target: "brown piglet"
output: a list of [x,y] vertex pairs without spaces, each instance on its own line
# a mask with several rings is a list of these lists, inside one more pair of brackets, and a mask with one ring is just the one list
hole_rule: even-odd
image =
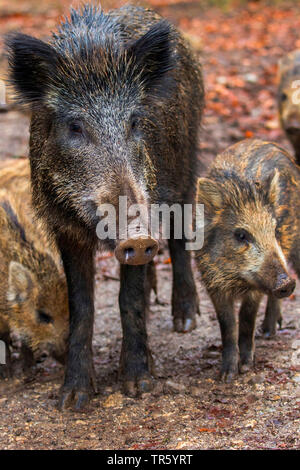
[[67,342],[69,323],[68,301],[66,281],[63,271],[59,264],[59,258],[54,247],[49,244],[41,226],[34,220],[31,206],[29,161],[24,159],[19,161],[12,161],[0,168],[0,304],[0,340],[6,343],[6,365],[0,365],[0,375],[6,376],[11,374],[10,346],[12,336],[16,336],[21,339],[24,364],[25,368],[33,364],[33,353],[47,350],[57,359],[63,362],[67,347]]
[[[268,336],[275,334],[277,322],[281,323],[280,299],[291,295],[295,287],[295,281],[288,272],[287,262],[291,262],[299,278],[300,272],[300,237],[299,199],[300,170],[288,153],[275,144],[253,140],[247,140],[232,146],[217,157],[210,170],[208,177],[199,179],[197,202],[204,205],[205,220],[204,229],[204,246],[196,254],[197,263],[202,279],[214,305],[220,325],[223,347],[221,378],[229,382],[238,371],[245,372],[253,365],[254,353],[254,336],[256,316],[263,293],[268,296],[265,320],[263,324],[264,333]],[[238,324],[234,311],[235,300],[241,300]]]

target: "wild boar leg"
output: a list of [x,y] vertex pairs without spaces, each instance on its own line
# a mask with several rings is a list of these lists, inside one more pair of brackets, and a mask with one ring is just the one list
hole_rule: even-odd
[[255,346],[255,341],[254,337],[255,331],[255,325],[256,317],[259,306],[262,296],[260,293],[253,293],[246,295],[243,299],[239,314],[239,341],[240,363],[240,372],[246,372],[253,366]]
[[281,300],[269,294],[268,298],[266,310],[264,319],[262,325],[262,331],[265,337],[270,337],[276,335],[276,324],[278,323],[281,329],[282,322],[281,307]]
[[232,299],[227,299],[222,296],[216,295],[212,295],[211,297],[216,311],[220,327],[223,347],[222,356],[222,363],[220,375],[220,379],[225,382],[231,382],[234,377],[238,372],[238,362],[239,358],[238,349],[238,334],[237,323],[234,311],[234,305]]
[[35,364],[34,355],[31,349],[24,343],[22,343],[21,348],[21,352],[22,364],[23,372],[28,373],[30,370]]
[[59,406],[62,410],[73,403],[75,409],[82,409],[88,402],[92,391],[95,390],[95,379],[92,352],[92,343],[94,312],[94,251],[91,249],[80,249],[69,241],[59,239],[59,246],[65,270],[67,280],[68,288],[70,319],[69,347],[67,359],[64,384],[62,387]]
[[146,274],[145,285],[146,313],[146,319],[147,319],[150,313],[150,305],[152,289],[154,291],[156,298],[156,302],[158,298],[157,291],[157,287],[156,268],[153,260],[146,265]]
[[195,316],[199,311],[199,302],[191,266],[191,255],[190,251],[185,250],[186,239],[173,239],[171,238],[168,243],[172,262],[173,274],[172,303],[172,311],[174,327],[174,330],[178,332],[187,332],[193,330],[196,326],[196,320]]
[[120,288],[119,301],[123,334],[123,338],[120,362],[120,377],[123,382],[124,390],[127,395],[134,397],[140,393],[150,391],[153,385],[153,381],[151,375],[152,361],[151,354],[148,348],[147,342],[146,321],[145,308],[146,310],[145,287],[145,282],[147,266],[143,265],[139,266],[125,265],[121,265],[121,283]]

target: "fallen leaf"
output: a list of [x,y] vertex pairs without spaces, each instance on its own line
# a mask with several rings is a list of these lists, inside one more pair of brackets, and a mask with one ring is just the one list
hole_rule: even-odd
[[215,428],[198,428],[198,432],[205,432],[212,433],[217,431],[217,429]]

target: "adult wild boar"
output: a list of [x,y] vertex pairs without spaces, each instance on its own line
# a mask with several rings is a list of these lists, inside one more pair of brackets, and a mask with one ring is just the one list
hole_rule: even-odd
[[[97,247],[113,250],[121,263],[121,282],[119,300],[123,332],[123,339],[120,366],[125,392],[132,396],[152,388],[151,357],[148,347],[145,320],[145,281],[146,265],[156,253],[157,241],[149,237],[122,239],[118,237],[99,241],[96,235],[97,207],[105,203],[114,205],[118,219],[119,196],[127,196],[128,204],[193,203],[195,194],[197,137],[203,105],[203,88],[200,70],[188,46],[178,31],[152,11],[134,6],[128,6],[106,13],[87,4],[80,12],[72,10],[70,20],[62,24],[49,43],[21,34],[12,35],[8,41],[11,80],[21,101],[31,106],[33,112],[31,125],[30,152],[34,204],[40,217],[46,221],[50,233],[55,237],[62,256],[68,283],[70,318],[69,354],[59,406],[64,407],[71,403],[78,409],[85,405],[93,388],[94,378],[91,343],[92,339],[94,308],[94,253]],[[185,239],[174,239],[171,234],[169,245],[173,266],[173,286],[172,307],[175,329],[186,331],[194,326],[194,316],[198,309],[198,301],[190,264],[190,254],[185,249]]]

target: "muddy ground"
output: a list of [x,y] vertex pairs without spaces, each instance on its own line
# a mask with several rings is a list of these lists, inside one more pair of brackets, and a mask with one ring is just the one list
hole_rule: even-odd
[[[148,325],[149,339],[155,360],[157,377],[154,391],[137,399],[130,399],[122,395],[117,379],[121,340],[121,329],[117,303],[118,291],[118,267],[115,260],[101,255],[97,256],[96,313],[94,340],[94,354],[99,390],[86,413],[60,412],[56,411],[56,403],[63,374],[62,368],[50,359],[39,365],[33,377],[29,378],[20,375],[0,383],[0,449],[294,449],[300,447],[300,289],[299,282],[294,297],[283,301],[283,328],[272,341],[262,338],[258,332],[256,340],[256,363],[254,371],[239,377],[230,385],[218,383],[217,376],[221,359],[221,347],[219,329],[213,308],[197,276],[200,299],[201,316],[197,318],[197,328],[186,336],[173,332],[170,301],[171,291],[171,269],[166,251],[157,260],[159,296],[165,305],[152,304]],[[279,128],[276,111],[276,62],[279,56],[297,45],[299,26],[299,7],[285,1],[273,8],[267,4],[258,10],[256,4],[241,9],[221,11],[214,8],[202,9],[202,2],[167,2],[152,0],[152,4],[183,29],[202,56],[207,84],[208,100],[201,140],[203,172],[216,153],[241,138],[255,136],[275,140],[289,147]],[[66,2],[48,2],[50,8],[38,9],[38,2],[16,2],[0,2],[0,25],[4,32],[21,26],[24,31],[43,35],[44,31],[39,26],[40,16],[45,15],[42,25],[46,29],[52,27]],[[28,154],[28,116],[17,109],[0,114],[0,158],[19,157]],[[234,36],[244,39],[244,46],[229,45],[229,38],[234,43]],[[2,55],[0,61],[0,75],[5,72],[6,65]],[[262,305],[257,325],[261,324],[264,305]]]

